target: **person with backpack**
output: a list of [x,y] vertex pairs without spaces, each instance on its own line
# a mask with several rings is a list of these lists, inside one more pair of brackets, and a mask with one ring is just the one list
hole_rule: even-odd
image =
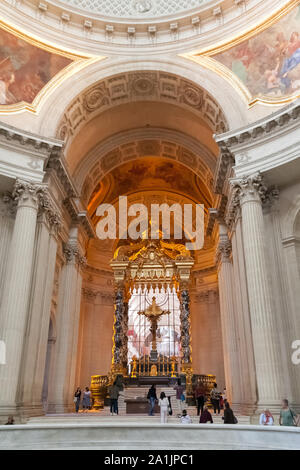
[[149,416],[154,416],[154,410],[155,404],[157,400],[156,389],[154,383],[149,390],[148,392],[147,399],[149,400],[150,406],[149,412]]
[[233,411],[230,407],[230,405],[228,401],[226,401],[225,406],[223,420],[224,420],[224,424],[237,424],[237,419],[234,415]]

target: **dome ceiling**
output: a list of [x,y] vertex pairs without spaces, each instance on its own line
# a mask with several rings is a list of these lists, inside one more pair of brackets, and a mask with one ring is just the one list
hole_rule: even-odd
[[54,1],[51,3],[64,4],[70,7],[75,7],[81,10],[92,12],[95,12],[107,17],[123,19],[140,19],[147,18],[147,19],[191,12],[206,3],[210,2],[210,0],[60,0],[60,2]]

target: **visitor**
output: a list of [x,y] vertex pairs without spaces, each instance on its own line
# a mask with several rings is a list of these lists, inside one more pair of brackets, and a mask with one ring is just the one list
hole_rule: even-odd
[[272,426],[274,423],[274,419],[272,415],[268,409],[265,409],[263,413],[260,416],[259,424],[261,425],[268,426]]
[[214,383],[213,389],[212,389],[210,394],[211,400],[212,405],[213,405],[214,413],[215,415],[217,410],[219,415],[220,413],[220,391],[219,391],[216,383]]
[[115,380],[112,386],[109,387],[108,392],[110,400],[110,411],[111,415],[115,415],[114,414],[118,415],[118,401],[120,390],[119,386],[117,384],[117,380]]
[[9,425],[14,425],[14,418],[11,414],[8,418],[8,421],[4,424]]
[[84,412],[87,412],[91,407],[91,393],[88,387],[86,387],[84,392],[83,394],[83,398],[82,405]]
[[203,411],[204,406],[205,402],[205,390],[203,384],[202,385],[199,379],[195,389],[195,396],[197,408],[197,415],[199,416]]
[[170,396],[166,397],[168,398],[169,405],[168,406],[168,412],[169,416],[172,416],[173,414],[172,406],[171,402],[171,398]]
[[161,424],[163,424],[167,423],[168,412],[169,402],[164,392],[161,392],[159,402],[160,412]]
[[149,416],[154,416],[154,410],[155,404],[157,400],[156,390],[155,385],[152,385],[148,392],[147,399],[149,400],[150,406],[149,412]]
[[296,426],[297,424],[297,415],[294,410],[293,410],[289,407],[289,403],[287,399],[283,399],[285,400],[282,400],[282,407],[280,411],[279,425],[282,426]]
[[226,401],[225,406],[223,420],[224,420],[224,424],[237,424],[237,419],[234,415],[233,410],[232,410],[228,401]]
[[192,422],[192,420],[190,416],[188,415],[186,410],[183,410],[182,415],[180,419],[181,419],[181,423],[184,424],[191,424]]
[[74,395],[75,412],[78,413],[80,405],[81,393],[82,393],[80,387],[77,387],[77,388]]
[[184,387],[181,382],[181,381],[180,377],[177,382],[177,385],[175,385],[174,390],[176,390],[176,398],[178,405],[179,410],[180,408],[181,413],[181,415],[185,404]]
[[205,406],[203,412],[201,413],[199,423],[202,424],[206,424],[208,422],[213,423],[213,419],[211,414],[208,409],[207,406]]

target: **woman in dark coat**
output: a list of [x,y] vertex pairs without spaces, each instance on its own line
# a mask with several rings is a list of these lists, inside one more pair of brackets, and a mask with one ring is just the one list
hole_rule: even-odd
[[225,404],[224,415],[223,420],[224,418],[224,424],[236,424],[237,422],[237,421],[234,415],[233,411],[230,407],[230,405],[227,401]]

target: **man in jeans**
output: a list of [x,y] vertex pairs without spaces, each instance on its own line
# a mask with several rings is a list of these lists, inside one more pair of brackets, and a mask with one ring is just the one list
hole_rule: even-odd
[[112,386],[110,386],[108,391],[110,399],[110,409],[111,415],[116,414],[118,414],[118,404],[119,392],[119,388],[116,383],[116,381],[115,381]]
[[154,416],[154,411],[155,403],[157,400],[156,390],[155,385],[152,385],[148,392],[147,398],[149,401],[150,405],[149,416]]

